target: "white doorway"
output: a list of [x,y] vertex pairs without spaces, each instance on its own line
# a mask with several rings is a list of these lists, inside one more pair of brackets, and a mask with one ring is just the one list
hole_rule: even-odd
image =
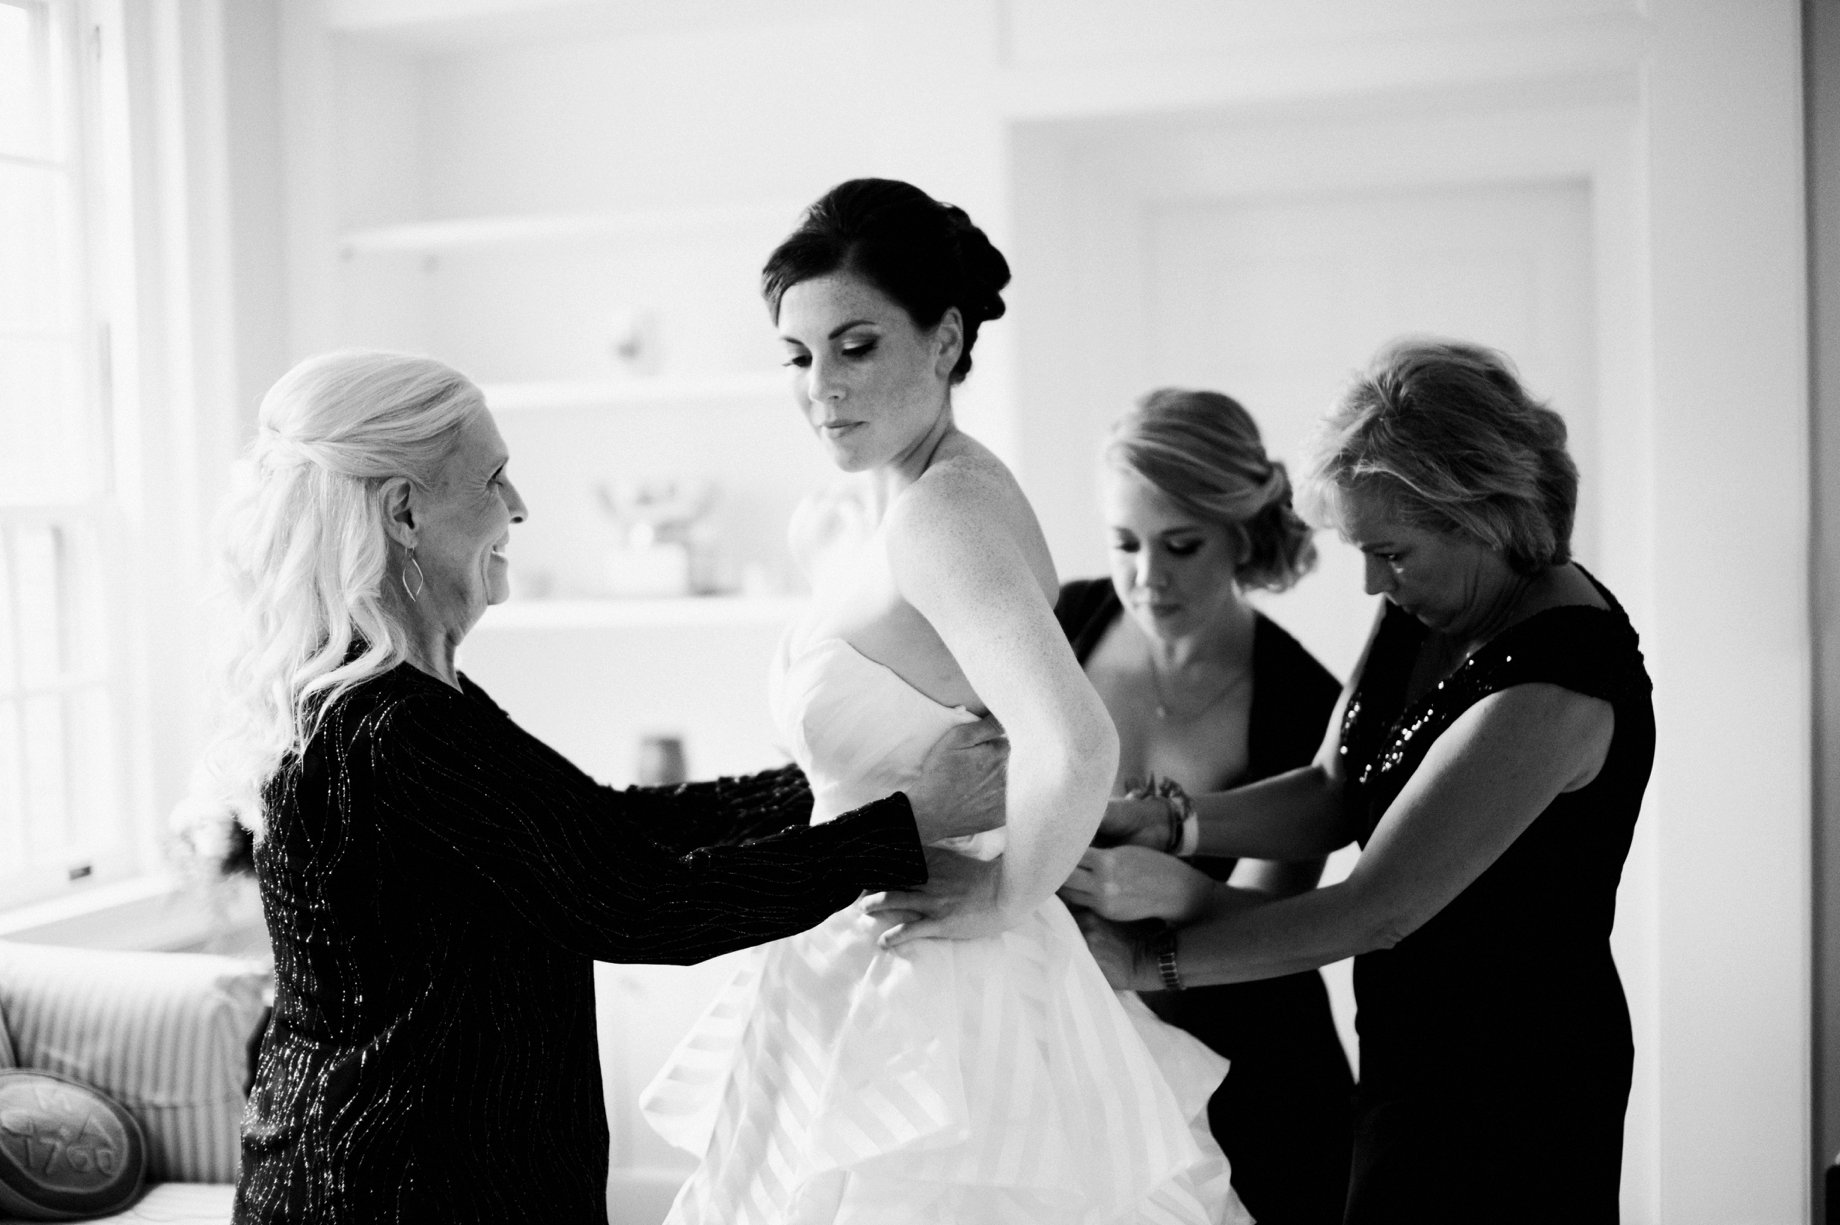
[[[1588,566],[1594,564],[1595,410],[1589,196],[1585,183],[1535,183],[1158,205],[1145,210],[1147,364],[1153,380],[1224,391],[1244,403],[1260,424],[1268,450],[1298,472],[1313,427],[1347,381],[1384,342],[1403,333],[1431,333],[1488,344],[1513,358],[1529,388],[1565,416],[1586,493],[1573,546]],[[1355,664],[1371,619],[1359,605],[1360,561],[1355,551],[1328,533],[1319,536],[1320,569],[1293,593],[1268,602],[1268,608],[1340,676]]]

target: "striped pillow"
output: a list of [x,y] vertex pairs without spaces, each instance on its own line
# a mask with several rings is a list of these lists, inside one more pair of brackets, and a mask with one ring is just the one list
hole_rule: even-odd
[[126,1106],[140,1120],[148,1139],[150,1179],[195,1182],[235,1181],[250,1039],[263,1014],[268,972],[256,963],[210,955],[80,950],[0,941],[0,1023],[10,1032],[18,1066],[59,1073],[93,1085]]

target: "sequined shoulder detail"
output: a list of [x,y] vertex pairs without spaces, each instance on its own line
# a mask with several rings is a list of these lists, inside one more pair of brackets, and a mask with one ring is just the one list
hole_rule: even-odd
[[1343,719],[1341,751],[1357,784],[1366,787],[1411,759],[1415,763],[1425,747],[1467,709],[1490,694],[1519,684],[1548,683],[1615,703],[1645,699],[1652,688],[1635,633],[1618,605],[1607,609],[1575,604],[1543,611],[1503,632],[1384,724],[1373,722],[1404,686],[1404,672],[1422,635],[1405,614],[1390,615],[1366,676],[1349,703]]

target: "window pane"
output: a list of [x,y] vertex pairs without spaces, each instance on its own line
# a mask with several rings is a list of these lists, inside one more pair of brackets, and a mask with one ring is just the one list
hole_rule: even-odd
[[47,525],[21,525],[14,534],[19,627],[24,647],[21,669],[23,683],[28,687],[47,685],[57,680],[65,669],[67,637],[64,631],[62,568],[63,554],[58,528]]
[[11,874],[23,866],[25,857],[24,826],[25,799],[23,787],[21,752],[22,743],[19,703],[0,698],[0,876]]
[[118,830],[122,811],[117,783],[119,774],[112,764],[117,761],[113,697],[106,688],[98,686],[81,689],[66,697],[66,741],[73,763],[83,763],[71,772],[71,801],[68,834],[70,844],[68,861],[91,861],[105,853]]
[[[15,609],[17,589],[12,528],[0,522],[0,699],[15,690],[19,683],[16,653],[17,633]],[[6,794],[0,789],[0,812],[5,812]]]
[[0,449],[0,505],[65,505],[87,501],[105,488],[99,448],[92,444],[94,420],[88,409],[78,344],[72,342],[0,337],[0,435],[6,442]]
[[63,615],[64,655],[64,671],[92,677],[108,670],[106,611],[108,597],[103,579],[104,554],[93,523],[82,520],[67,521],[60,531],[60,572],[58,578]]
[[68,333],[73,327],[82,283],[70,255],[71,237],[69,226],[77,215],[69,177],[61,171],[0,163],[0,333]]
[[61,860],[62,843],[67,825],[68,777],[64,731],[64,700],[59,694],[26,697],[23,702],[24,734],[24,765],[27,859],[38,867]]
[[47,154],[45,100],[50,96],[46,73],[47,20],[43,6],[17,7],[0,4],[0,152],[39,157]]

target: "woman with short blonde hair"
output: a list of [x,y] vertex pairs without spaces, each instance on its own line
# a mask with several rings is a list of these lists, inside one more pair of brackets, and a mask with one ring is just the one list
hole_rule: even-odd
[[1332,527],[1342,527],[1344,494],[1359,489],[1385,498],[1401,522],[1435,531],[1460,533],[1499,551],[1517,573],[1526,574],[1569,562],[1579,474],[1567,450],[1567,429],[1560,415],[1527,395],[1503,355],[1478,345],[1446,340],[1399,341],[1379,354],[1366,373],[1356,378],[1322,425],[1303,498],[1306,509]]

